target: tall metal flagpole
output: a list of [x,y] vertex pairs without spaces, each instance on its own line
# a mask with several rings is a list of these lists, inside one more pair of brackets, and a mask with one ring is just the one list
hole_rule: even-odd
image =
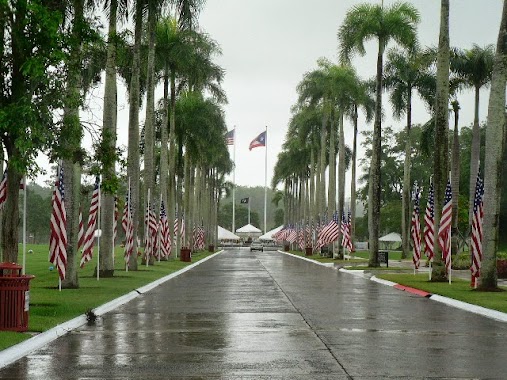
[[22,274],[25,275],[26,273],[26,221],[27,201],[26,180],[26,176],[27,175],[23,176],[23,190],[24,194],[23,203],[23,237],[22,268]]
[[236,164],[235,160],[236,146],[236,126],[234,126],[233,133],[233,161],[234,165],[233,172],[233,178],[232,199],[232,232],[235,233],[235,178]]
[[249,225],[251,223],[250,214],[251,216],[250,212],[251,208],[250,207],[250,196],[248,199],[248,223]]
[[97,224],[97,281],[98,281],[100,277],[99,272],[100,274],[100,239],[101,231],[100,227],[101,213],[101,180],[99,180],[98,189],[98,202],[97,219],[98,217]]
[[266,234],[267,230],[266,222],[267,198],[267,151],[268,147],[267,142],[267,127],[266,125],[265,138],[265,177],[264,206],[264,234]]

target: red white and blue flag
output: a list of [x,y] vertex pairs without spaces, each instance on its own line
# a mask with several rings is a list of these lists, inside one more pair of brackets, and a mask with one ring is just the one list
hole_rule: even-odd
[[343,247],[348,250],[349,254],[350,253],[354,251],[350,233],[351,229],[351,212],[349,211],[346,218],[344,213],[342,213],[342,247]]
[[419,215],[420,211],[419,206],[420,197],[421,193],[419,189],[416,184],[416,187],[414,197],[414,206],[412,215],[411,226],[411,235],[413,243],[413,258],[414,268],[418,269],[420,265],[421,255],[421,229]]
[[227,145],[234,145],[235,133],[235,129],[231,129],[233,130],[227,132],[225,136],[226,144]]
[[448,276],[451,272],[451,233],[452,211],[452,192],[450,180],[448,180],[445,192],[444,201],[438,234],[438,239],[440,247],[442,251],[442,260],[444,261],[446,269]]
[[132,211],[130,187],[127,194],[123,212],[122,221],[122,227],[125,233],[125,242],[124,259],[128,268],[128,265],[130,260],[130,256],[132,255],[134,247],[133,230],[133,222]]
[[95,237],[95,232],[97,227],[97,223],[99,215],[100,199],[100,178],[96,176],[96,179],[92,196],[88,220],[87,227],[84,240],[83,251],[81,260],[80,265],[82,269],[85,264],[92,259]]
[[424,236],[425,248],[424,252],[430,262],[434,261],[433,260],[434,254],[434,195],[434,187],[431,181],[429,190],[428,197],[427,205],[424,218],[425,226],[423,234]]
[[171,248],[172,244],[170,236],[169,225],[166,210],[162,199],[160,207],[160,217],[159,221],[160,225],[159,227],[160,233],[160,243],[161,255],[164,257],[168,257],[171,252]]
[[335,212],[332,218],[321,230],[319,234],[318,239],[316,246],[316,249],[320,248],[333,242],[337,240],[340,232],[339,218],[337,212]]
[[0,210],[2,210],[6,200],[7,196],[7,169],[6,169],[3,174],[2,179],[0,183]]
[[64,188],[64,173],[63,168],[60,164],[57,178],[54,189],[52,199],[52,212],[50,222],[50,227],[51,231],[49,249],[49,261],[58,268],[60,280],[64,280],[66,275],[67,255],[67,250],[66,214],[64,198],[65,193]]
[[260,134],[253,140],[251,142],[249,146],[249,147],[250,152],[253,148],[260,147],[265,147],[266,145],[266,131],[265,131]]
[[474,200],[471,235],[471,243],[472,261],[471,266],[472,286],[476,285],[477,278],[480,278],[480,273],[482,257],[483,225],[484,210],[483,206],[484,186],[483,180],[480,176],[480,172],[478,172],[476,183]]

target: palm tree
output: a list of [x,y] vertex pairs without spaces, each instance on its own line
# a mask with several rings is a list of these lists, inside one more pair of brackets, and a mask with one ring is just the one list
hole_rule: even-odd
[[479,288],[484,289],[496,289],[497,285],[496,254],[498,246],[498,231],[500,208],[500,195],[502,191],[502,182],[501,177],[503,162],[503,153],[504,149],[506,117],[505,112],[505,105],[506,101],[505,92],[507,80],[507,47],[505,43],[507,36],[507,0],[504,0],[502,15],[493,67],[490,96],[489,101],[486,137],[486,154],[485,164],[484,225],[483,256]]
[[410,213],[411,195],[410,164],[412,152],[411,148],[412,106],[413,91],[417,89],[422,96],[429,90],[434,88],[434,76],[427,70],[430,63],[425,55],[416,48],[406,53],[396,49],[393,49],[388,52],[385,70],[384,85],[387,89],[391,90],[390,98],[395,117],[399,119],[402,115],[406,115],[406,137],[402,201],[402,258],[408,257],[410,248]]
[[[440,29],[437,60],[435,114],[435,132],[434,177],[433,179],[435,195],[435,241],[437,241],[437,234],[440,223],[440,218],[448,175],[448,168],[449,154],[448,147],[449,133],[448,120],[449,114],[448,110],[449,96],[449,79],[450,57],[449,34],[449,0],[441,0]],[[435,242],[434,267],[432,277],[432,281],[444,281],[447,277],[445,268],[442,263],[439,245]]]
[[454,74],[468,87],[473,88],[475,93],[474,114],[474,119],[472,131],[472,143],[470,169],[469,226],[471,225],[472,218],[475,183],[479,165],[480,141],[479,112],[480,90],[482,87],[487,86],[491,79],[494,57],[494,49],[493,45],[488,45],[484,47],[480,47],[474,43],[471,49],[462,51],[456,51],[452,58],[451,67]]
[[124,0],[119,3],[118,0],[107,0],[104,5],[108,12],[108,33],[106,67],[103,114],[102,139],[100,153],[100,159],[102,163],[103,179],[103,184],[102,188],[107,190],[102,193],[101,201],[102,239],[100,258],[100,277],[111,277],[114,273],[114,247],[113,230],[115,201],[114,196],[108,189],[112,188],[116,178],[115,168],[116,158],[117,112],[116,49],[116,30],[118,14],[118,9],[120,6],[120,14],[123,18],[126,12],[127,2]]
[[380,223],[380,203],[381,193],[380,170],[381,135],[382,98],[383,60],[384,52],[388,44],[392,40],[404,47],[413,47],[416,41],[416,26],[419,21],[419,14],[416,8],[408,3],[396,3],[386,8],[380,5],[363,4],[355,7],[348,11],[344,21],[339,30],[338,35],[340,46],[340,55],[342,62],[349,62],[353,53],[365,54],[364,42],[374,38],[378,45],[376,81],[375,91],[376,99],[372,157],[370,171],[369,201],[370,205],[369,209],[370,241],[370,253],[369,266],[378,266],[378,243]]
[[[132,219],[133,220],[134,252],[137,252],[137,239],[139,227],[139,204],[140,170],[139,163],[140,159],[139,144],[139,117],[140,95],[140,69],[141,61],[140,56],[143,14],[143,7],[142,0],[136,0],[134,12],[134,42],[129,89],[129,122],[128,145],[127,172],[130,185],[133,212]],[[129,269],[133,270],[137,270],[137,255],[135,254],[130,256]]]

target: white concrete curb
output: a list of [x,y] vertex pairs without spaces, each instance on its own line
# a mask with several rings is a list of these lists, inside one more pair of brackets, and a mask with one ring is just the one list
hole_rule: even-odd
[[[56,326],[31,338],[6,349],[0,351],[0,369],[8,365],[53,341],[71,331],[84,325],[87,321],[85,315],[82,315]],[[181,274],[210,259],[223,252],[223,250],[218,252],[168,275],[115,299],[104,304],[92,310],[95,314],[100,316],[122,305],[127,303],[140,295]]]
[[345,273],[359,277],[367,278],[369,278],[364,275],[364,270],[349,270],[345,268],[340,268],[339,271]]
[[393,286],[397,285],[397,283],[382,279],[375,276],[372,276],[370,279],[370,280],[378,283],[381,284],[393,287]]
[[443,303],[450,306],[464,310],[503,322],[507,322],[507,313],[505,313],[475,305],[471,304],[461,301],[445,297],[438,295],[431,295],[429,298],[432,300]]
[[[311,262],[318,265],[330,268],[334,268],[334,264],[332,263],[322,263],[305,257],[288,253],[284,251],[280,250],[277,251],[277,252],[293,257],[310,262]],[[333,265],[328,265],[328,264],[332,264]]]

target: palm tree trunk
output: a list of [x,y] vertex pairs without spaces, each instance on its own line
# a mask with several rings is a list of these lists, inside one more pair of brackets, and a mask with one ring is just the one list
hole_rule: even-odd
[[140,162],[139,143],[139,103],[140,81],[140,54],[142,27],[142,1],[136,1],[134,43],[131,81],[129,89],[129,123],[128,146],[128,165],[127,170],[131,185],[131,194],[133,213],[132,217],[133,223],[134,248],[133,253],[130,257],[129,266],[129,270],[137,270],[137,253],[138,249],[137,238],[139,234],[140,201],[139,196],[140,181],[139,179],[140,173],[139,160]]
[[448,119],[449,85],[449,61],[450,57],[449,40],[449,0],[441,0],[441,10],[440,31],[437,62],[437,77],[436,96],[435,119],[435,143],[434,166],[435,212],[435,249],[432,277],[432,281],[445,281],[447,278],[445,267],[442,263],[441,251],[438,242],[438,231],[448,175],[448,156],[449,152],[448,147],[449,134]]
[[[342,216],[344,212],[345,194],[345,171],[346,167],[345,162],[345,153],[344,130],[343,124],[344,120],[343,112],[340,112],[339,121],[339,151],[338,174],[338,212],[339,220],[342,221]],[[344,248],[341,244],[341,229],[339,229],[338,242],[340,247],[338,255],[339,259],[344,259]]]
[[320,192],[317,198],[319,209],[319,213],[322,214],[327,213],[329,217],[329,210],[327,210],[327,205],[325,193],[326,183],[325,176],[326,162],[325,155],[326,151],[327,125],[327,120],[326,116],[323,116],[321,131],[320,159],[320,171],[319,175],[320,179]]
[[[108,152],[102,156],[103,174],[103,182],[107,184],[112,182],[116,179],[115,170],[116,143],[117,125],[117,95],[116,72],[116,45],[115,40],[116,36],[117,0],[110,0],[109,24],[106,69],[104,99],[102,138],[103,152]],[[114,243],[113,236],[114,210],[115,204],[114,195],[104,190],[101,195],[101,228],[102,232],[100,250],[100,277],[112,277],[114,274]]]
[[144,180],[145,193],[146,195],[149,188],[153,197],[155,194],[155,169],[154,158],[155,132],[154,128],[155,90],[155,75],[154,71],[155,55],[155,44],[156,10],[153,1],[150,0],[148,10],[148,40],[149,44],[148,48],[147,71],[147,87],[145,131],[144,167]]
[[496,253],[498,248],[500,202],[502,190],[501,170],[504,163],[502,159],[505,148],[506,126],[505,104],[506,100],[505,91],[507,80],[507,46],[505,42],[507,38],[507,0],[504,0],[501,22],[498,35],[497,46],[493,69],[487,119],[486,146],[487,153],[485,160],[485,177],[483,243],[483,256],[479,289],[497,289]]
[[[176,98],[175,69],[170,70],[170,96],[169,131],[169,165],[168,188],[168,213],[170,220],[174,221],[176,217],[176,207],[177,203],[176,198],[176,178],[175,174],[176,162],[176,152],[175,129],[175,118]],[[174,231],[173,223],[170,223],[170,236],[178,236],[177,231]],[[175,257],[178,257],[179,239],[176,237],[176,244],[174,248]]]
[[329,169],[328,176],[329,180],[328,189],[328,209],[331,214],[336,210],[336,152],[335,148],[336,134],[335,118],[335,114],[334,109],[331,113],[330,122],[330,127],[329,150]]
[[473,205],[475,193],[475,187],[479,165],[480,153],[480,141],[479,114],[480,88],[479,86],[475,86],[474,119],[472,133],[471,159],[470,164],[470,176],[469,181],[470,185],[469,196],[469,232],[471,229],[473,210]]
[[169,112],[168,108],[169,102],[169,76],[168,69],[167,66],[164,73],[163,106],[163,114],[161,132],[161,140],[160,163],[160,192],[165,206],[168,207],[168,146],[169,135],[168,126],[168,116]]
[[350,235],[350,239],[354,247],[355,237],[355,230],[356,208],[356,177],[357,145],[358,123],[358,112],[357,107],[358,106],[354,105],[353,122],[354,127],[353,136],[352,157],[351,180],[351,212]]
[[315,152],[312,144],[311,150],[310,153],[310,176],[309,199],[309,215],[312,220],[317,216],[315,201]]
[[383,62],[384,42],[379,38],[379,47],[377,60],[376,81],[376,93],[375,116],[373,135],[373,139],[372,156],[370,170],[369,199],[369,216],[370,242],[369,266],[375,267],[379,266],[378,255],[379,243],[380,219],[381,183],[380,165],[381,161],[381,128],[382,106],[382,86]]
[[64,181],[66,190],[65,199],[65,204],[67,219],[67,237],[68,241],[67,252],[67,264],[66,277],[62,284],[62,288],[79,288],[77,269],[77,264],[80,260],[77,248],[78,223],[81,180],[80,162],[76,160],[80,147],[82,132],[79,116],[81,81],[81,67],[82,47],[81,42],[84,23],[84,0],[73,0],[74,15],[72,33],[74,43],[71,48],[68,70],[66,104],[64,108],[62,138],[67,156],[63,161],[65,174]]
[[402,260],[408,257],[410,253],[410,233],[411,219],[410,214],[411,196],[410,198],[411,190],[410,172],[411,154],[411,122],[412,110],[411,105],[412,91],[410,87],[407,92],[407,112],[406,116],[407,118],[406,133],[405,150],[404,173],[402,199]]
[[454,126],[453,137],[452,160],[451,174],[452,188],[452,240],[451,244],[452,254],[454,255],[458,253],[459,247],[458,213],[459,197],[460,162],[459,141],[459,105],[457,101],[453,101],[452,105],[454,113]]

